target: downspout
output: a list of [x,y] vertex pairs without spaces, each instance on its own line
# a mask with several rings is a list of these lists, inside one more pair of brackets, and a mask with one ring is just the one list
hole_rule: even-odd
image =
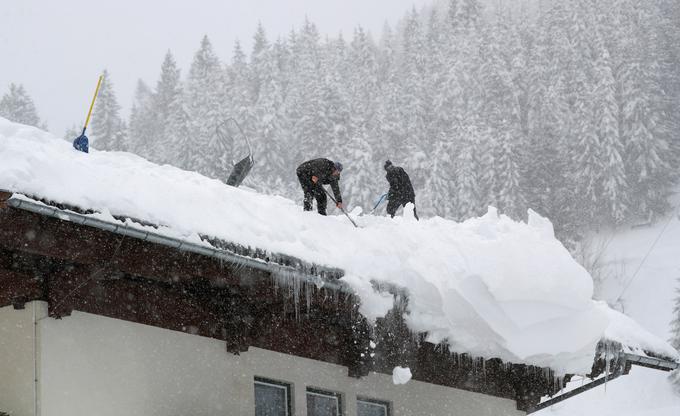
[[37,301],[33,301],[32,304],[33,338],[33,366],[34,388],[33,392],[34,406],[34,416],[39,416],[38,391],[39,386],[38,375],[38,322],[36,314],[36,310],[38,303]]

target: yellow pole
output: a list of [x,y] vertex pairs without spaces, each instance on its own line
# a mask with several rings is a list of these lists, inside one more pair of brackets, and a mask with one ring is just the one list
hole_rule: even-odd
[[97,86],[91,103],[83,130],[83,134],[84,134],[90,119],[90,118],[93,108],[103,77],[103,75],[102,74],[99,78]]

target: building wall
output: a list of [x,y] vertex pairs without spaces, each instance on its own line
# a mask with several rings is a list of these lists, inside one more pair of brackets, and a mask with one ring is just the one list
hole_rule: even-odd
[[48,318],[40,321],[41,368],[40,375],[41,416],[81,415],[174,416],[254,415],[254,376],[289,382],[293,387],[294,415],[306,416],[306,387],[312,387],[342,393],[344,416],[356,416],[356,395],[392,402],[393,416],[419,415],[494,416],[524,414],[515,409],[514,401],[413,381],[403,385],[394,385],[389,375],[373,374],[361,379],[349,378],[345,367],[254,348],[238,356],[228,353],[222,341],[74,311],[71,316],[58,320]]
[[34,377],[39,376],[34,365],[39,347],[34,341],[34,321],[45,315],[44,304],[36,301],[26,305],[25,309],[16,310],[11,306],[0,308],[0,411],[8,413],[13,416],[34,416],[36,405]]

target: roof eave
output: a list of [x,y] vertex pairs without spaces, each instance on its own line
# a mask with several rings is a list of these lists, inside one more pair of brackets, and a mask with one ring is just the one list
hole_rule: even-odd
[[320,287],[326,287],[330,289],[353,293],[350,287],[343,282],[336,279],[325,279],[320,276],[327,275],[340,275],[344,274],[341,270],[307,263],[297,258],[296,264],[301,265],[303,270],[316,270],[318,274],[307,273],[294,266],[290,266],[246,256],[223,249],[219,249],[208,244],[202,245],[167,236],[147,230],[128,226],[128,224],[110,222],[75,212],[63,210],[52,206],[17,197],[11,192],[0,190],[0,208],[10,207],[57,219],[91,227],[123,236],[134,238],[143,241],[158,244],[175,249],[201,255],[271,273],[275,276],[283,276],[295,278],[308,283],[312,283]]

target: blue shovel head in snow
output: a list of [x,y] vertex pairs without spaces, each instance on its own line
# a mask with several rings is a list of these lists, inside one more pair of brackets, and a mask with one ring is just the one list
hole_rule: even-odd
[[89,153],[89,139],[83,134],[82,134],[73,141],[73,147],[77,150],[85,153]]

